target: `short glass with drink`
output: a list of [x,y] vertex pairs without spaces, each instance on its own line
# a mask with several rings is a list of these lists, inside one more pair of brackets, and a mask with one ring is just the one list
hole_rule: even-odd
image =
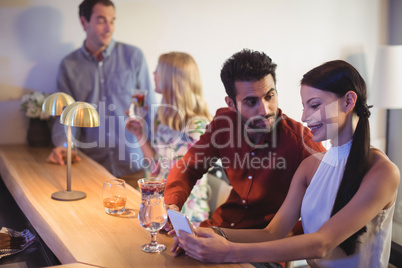
[[120,214],[125,211],[126,201],[127,200],[126,185],[125,181],[121,179],[111,179],[103,182],[103,201],[105,212],[108,214]]
[[132,101],[129,108],[129,117],[137,119],[141,119],[145,118],[147,112],[147,108],[145,104],[145,99],[148,91],[147,90],[139,89],[135,89],[132,96]]
[[164,202],[164,192],[166,180],[161,178],[155,177],[150,178],[139,179],[138,183],[142,198],[138,216],[139,221],[142,227],[143,227],[151,233],[151,242],[142,246],[142,250],[146,252],[160,252],[165,250],[166,246],[162,244],[158,244],[156,240],[156,235],[159,230],[166,224],[167,220],[167,213]]

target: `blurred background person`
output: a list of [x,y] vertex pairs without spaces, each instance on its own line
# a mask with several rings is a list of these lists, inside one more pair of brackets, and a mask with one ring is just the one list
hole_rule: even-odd
[[[150,109],[148,113],[155,114],[153,130],[153,136],[149,137],[145,136],[148,132],[144,126],[144,121],[130,118],[127,122],[126,128],[137,137],[145,157],[150,167],[151,175],[166,178],[170,170],[175,164],[200,137],[205,131],[206,126],[209,122],[211,118],[205,99],[203,98],[201,80],[198,67],[193,57],[187,53],[179,52],[172,52],[160,55],[156,69],[154,73],[155,87],[155,91],[162,95],[161,105],[155,109]],[[197,181],[197,185],[193,190],[182,211],[185,212],[192,222],[196,224],[208,218],[209,209],[208,202],[208,196],[210,192],[206,175]]]
[[[102,165],[115,176],[125,179],[128,184],[144,176],[144,172],[141,164],[143,157],[142,152],[135,137],[125,130],[125,111],[130,105],[134,89],[143,89],[148,91],[146,102],[149,107],[154,101],[154,93],[150,88],[150,82],[146,60],[141,50],[137,47],[114,41],[112,37],[114,32],[115,14],[115,6],[111,0],[84,0],[79,7],[79,18],[86,35],[86,39],[81,47],[64,58],[60,65],[58,74],[57,87],[59,91],[69,94],[77,101],[84,101],[94,105],[100,115],[100,127],[94,128],[81,128],[73,129],[75,139],[73,143],[77,146],[87,155]],[[48,162],[64,165],[63,155],[66,151],[65,147],[66,137],[64,126],[55,121],[52,131],[52,140],[55,147],[48,158]],[[149,124],[151,117],[147,116],[145,121]]]

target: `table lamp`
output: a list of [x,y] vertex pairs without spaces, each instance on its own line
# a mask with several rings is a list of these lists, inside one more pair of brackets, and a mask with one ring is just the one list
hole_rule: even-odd
[[66,93],[58,92],[48,96],[45,100],[42,106],[43,112],[53,116],[60,116],[60,123],[67,125],[67,190],[53,193],[52,198],[56,200],[65,201],[69,201],[82,199],[86,197],[86,194],[80,191],[71,191],[71,164],[72,160],[71,153],[71,126],[84,127],[94,127],[99,126],[99,116],[94,107],[87,103],[81,102],[74,102],[74,99]]
[[56,192],[52,194],[52,198],[56,200],[63,201],[69,201],[78,200],[82,199],[86,197],[86,193],[79,191],[71,190],[71,165],[72,161],[71,146],[71,141],[72,137],[71,132],[71,127],[99,127],[99,117],[98,113],[93,106],[88,103],[84,102],[74,102],[66,107],[62,113],[60,119],[60,123],[67,126],[67,190],[63,191]]
[[59,116],[62,114],[64,107],[65,107],[71,104],[76,101],[71,97],[71,96],[65,93],[59,92],[51,94],[47,97],[43,103],[42,108],[43,112],[52,116]]
[[388,45],[386,46],[380,46],[377,51],[374,71],[372,88],[373,92],[373,100],[375,107],[387,109],[386,122],[386,154],[389,154],[389,129],[390,109],[402,109],[402,45]]

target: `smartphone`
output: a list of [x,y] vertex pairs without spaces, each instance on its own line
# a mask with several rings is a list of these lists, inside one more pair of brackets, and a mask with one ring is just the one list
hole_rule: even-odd
[[174,210],[168,209],[167,213],[175,231],[181,230],[186,232],[190,234],[194,234],[193,226],[190,222],[186,215],[180,212]]

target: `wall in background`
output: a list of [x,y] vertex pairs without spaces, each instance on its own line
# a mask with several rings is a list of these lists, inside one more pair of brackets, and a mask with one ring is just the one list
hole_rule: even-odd
[[[402,133],[402,109],[398,109],[390,111],[390,125],[388,141],[389,143],[389,150],[388,154],[390,159],[398,166],[400,171],[402,172],[402,146],[400,137]],[[402,45],[402,37],[401,33],[402,25],[402,1],[398,0],[389,0],[388,21],[388,45]],[[393,231],[393,240],[402,246],[402,183],[400,183],[398,191],[398,196],[395,209]]]
[[[280,98],[280,106],[287,115],[299,121],[302,109],[299,93],[299,81],[303,74],[313,67],[326,61],[336,59],[344,59],[356,66],[369,85],[374,67],[375,52],[376,46],[384,40],[384,15],[386,2],[375,0],[315,0],[297,1],[255,0],[251,1],[239,0],[204,0],[200,1],[174,0],[115,0],[117,17],[115,39],[135,45],[142,49],[147,59],[150,73],[155,69],[158,57],[162,53],[173,51],[184,51],[193,55],[199,65],[205,93],[212,114],[218,108],[224,105],[225,92],[219,77],[220,69],[225,59],[243,48],[265,51],[278,64],[277,75],[277,86]],[[85,36],[78,19],[78,6],[81,0],[58,1],[48,0],[1,0],[0,5],[0,120],[0,144],[9,143],[25,143],[27,119],[20,111],[20,99],[24,92],[31,90],[49,92],[56,91],[55,78],[58,65],[62,57],[81,45]],[[376,143],[382,146],[384,135],[382,119],[384,115],[382,111],[374,111],[373,122],[373,134]]]

